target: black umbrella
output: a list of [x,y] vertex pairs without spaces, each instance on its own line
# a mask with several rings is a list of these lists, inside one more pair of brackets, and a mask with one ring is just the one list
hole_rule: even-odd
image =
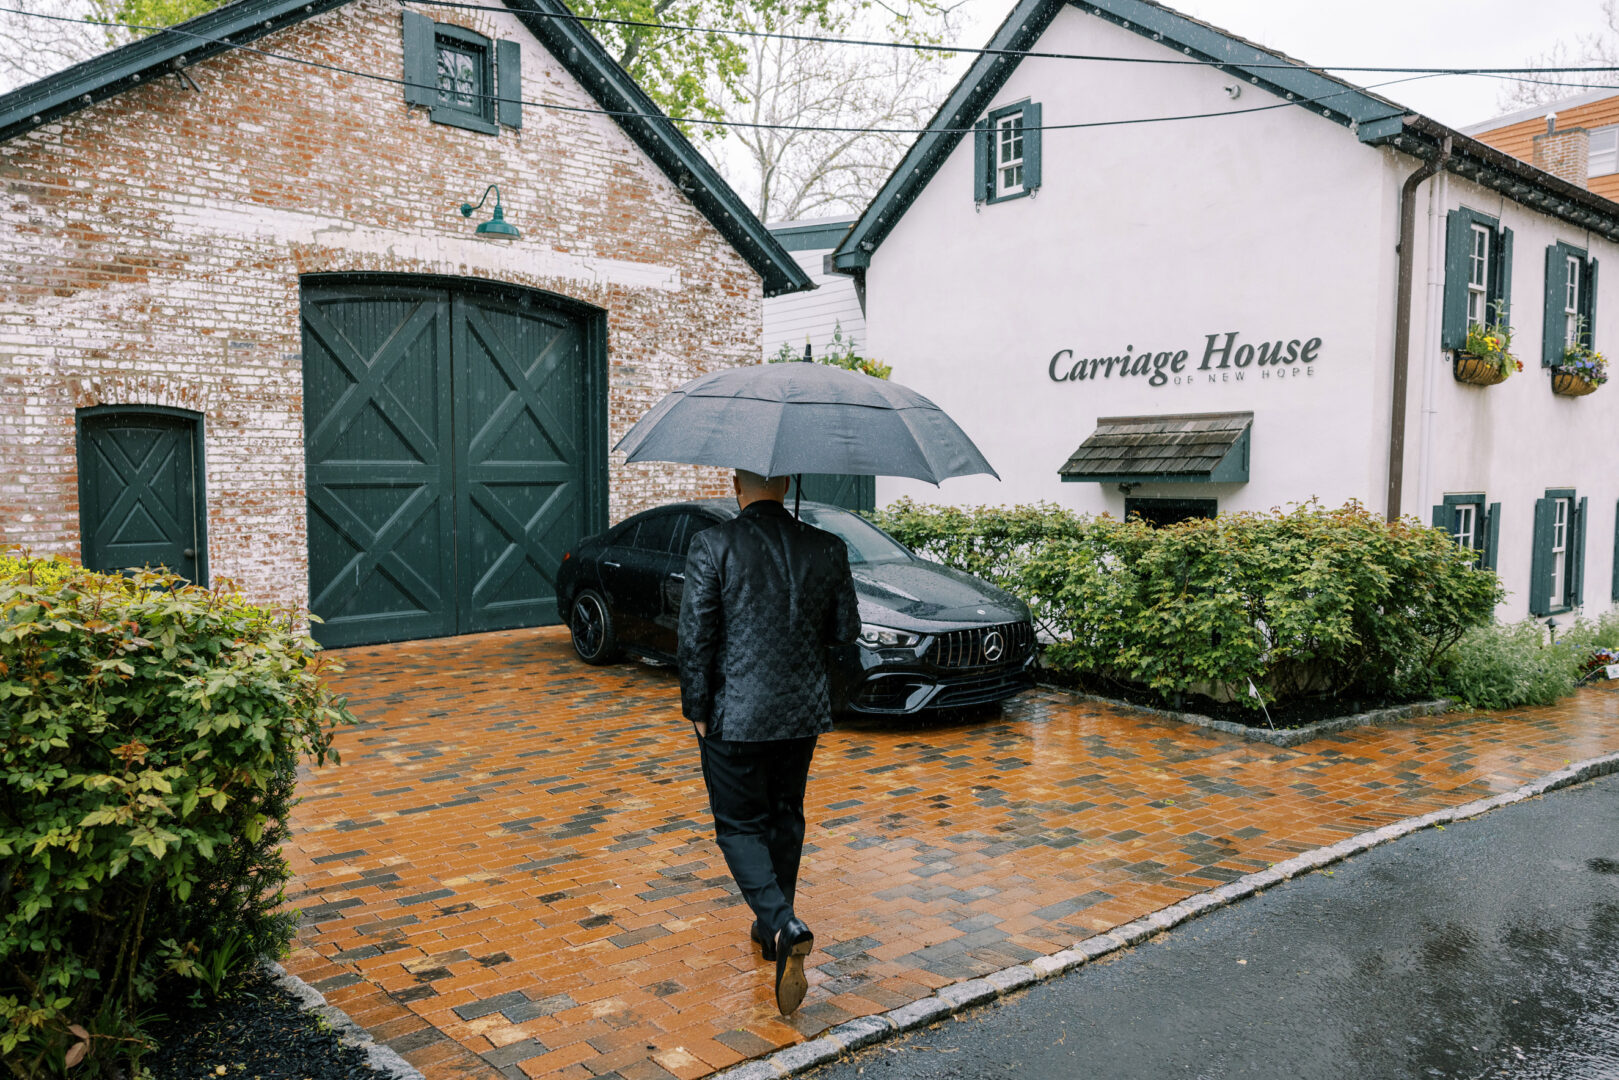
[[741,366],[710,373],[673,390],[630,429],[614,448],[626,452],[628,461],[665,461],[743,469],[765,476],[828,474],[906,476],[934,483],[954,475],[997,474],[959,426],[932,402],[902,385],[829,365],[793,362]]

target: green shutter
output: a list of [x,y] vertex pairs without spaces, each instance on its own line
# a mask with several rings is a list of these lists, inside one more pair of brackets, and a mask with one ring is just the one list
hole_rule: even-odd
[[1594,258],[1589,258],[1586,263],[1587,278],[1584,299],[1584,308],[1586,332],[1584,343],[1591,348],[1595,348],[1594,332],[1596,323],[1598,271],[1598,261]]
[[522,128],[522,108],[521,51],[518,41],[502,39],[496,43],[497,53],[498,119],[501,124],[514,128]]
[[1586,525],[1588,498],[1582,496],[1574,509],[1574,518],[1570,523],[1569,535],[1568,570],[1569,578],[1568,603],[1570,607],[1580,607],[1583,603],[1583,584],[1585,555]]
[[1026,190],[1032,191],[1041,187],[1042,135],[1042,106],[1036,102],[1025,106],[1023,112],[1024,138],[1024,185]]
[[975,201],[986,202],[991,197],[992,191],[993,164],[991,160],[991,142],[988,122],[986,118],[977,122],[974,126],[974,177],[973,196]]
[[1485,569],[1493,570],[1497,569],[1497,558],[1499,535],[1500,512],[1501,504],[1498,502],[1489,504],[1485,523],[1482,528],[1483,546],[1480,564]]
[[1542,361],[1544,368],[1561,364],[1565,340],[1564,307],[1567,283],[1567,270],[1566,255],[1561,244],[1555,244],[1546,248],[1546,272],[1544,305]]
[[1615,529],[1612,574],[1611,599],[1619,603],[1619,504],[1616,505]]
[[430,18],[408,10],[403,12],[404,98],[407,104],[432,105],[436,102],[436,59],[434,21]]
[[1497,234],[1495,262],[1491,284],[1492,300],[1499,303],[1499,308],[1491,306],[1490,321],[1510,325],[1512,273],[1513,234],[1511,228],[1501,228]]
[[1542,498],[1535,501],[1531,573],[1529,592],[1529,610],[1531,615],[1546,615],[1550,613],[1550,599],[1552,579],[1551,556],[1554,512],[1553,499]]
[[1450,534],[1455,535],[1455,508],[1453,504],[1446,502],[1432,506],[1432,526],[1443,530]]
[[1460,349],[1465,343],[1467,326],[1466,311],[1469,255],[1471,242],[1470,217],[1465,211],[1453,210],[1447,213],[1447,231],[1441,348],[1446,349]]

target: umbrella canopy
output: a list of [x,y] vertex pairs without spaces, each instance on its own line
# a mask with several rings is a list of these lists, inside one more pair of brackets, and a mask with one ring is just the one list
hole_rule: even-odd
[[936,483],[952,475],[997,474],[959,426],[932,402],[902,385],[832,366],[801,362],[741,366],[710,373],[673,390],[629,430],[614,449],[626,451],[628,461],[665,461],[743,469],[763,475],[826,474],[905,476]]

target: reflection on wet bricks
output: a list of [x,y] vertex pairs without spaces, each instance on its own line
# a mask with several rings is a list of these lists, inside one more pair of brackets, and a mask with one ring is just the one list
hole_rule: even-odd
[[1452,715],[1345,733],[1282,750],[1039,689],[995,710],[892,725],[862,721],[822,739],[812,772],[800,913],[817,933],[805,1006],[788,1021],[775,1014],[768,967],[748,941],[749,918],[714,846],[690,728],[680,718],[674,672],[639,663],[589,670],[574,659],[564,630],[549,628],[340,651],[349,670],[335,681],[363,723],[338,734],[344,765],[305,775],[287,854],[297,877],[288,902],[306,915],[288,967],[429,1076],[696,1077],[795,1042],[849,1019],[898,1007],[951,983],[1017,964],[1306,850],[1407,817],[1506,790],[1574,761],[1619,749],[1619,694],[1593,688],[1562,705],[1496,717]]

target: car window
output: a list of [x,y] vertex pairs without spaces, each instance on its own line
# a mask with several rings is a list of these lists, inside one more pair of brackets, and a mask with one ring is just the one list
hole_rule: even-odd
[[671,553],[676,550],[675,542],[681,530],[684,515],[676,513],[662,513],[648,516],[641,520],[635,537],[630,546],[643,550],[666,553]]
[[875,563],[909,561],[914,557],[903,547],[876,528],[854,514],[839,510],[806,508],[801,511],[803,520],[816,527],[832,533],[843,539],[848,549],[848,557],[851,565]]
[[677,554],[683,557],[688,553],[692,540],[696,534],[719,523],[717,519],[705,514],[686,514],[686,526],[680,538]]

